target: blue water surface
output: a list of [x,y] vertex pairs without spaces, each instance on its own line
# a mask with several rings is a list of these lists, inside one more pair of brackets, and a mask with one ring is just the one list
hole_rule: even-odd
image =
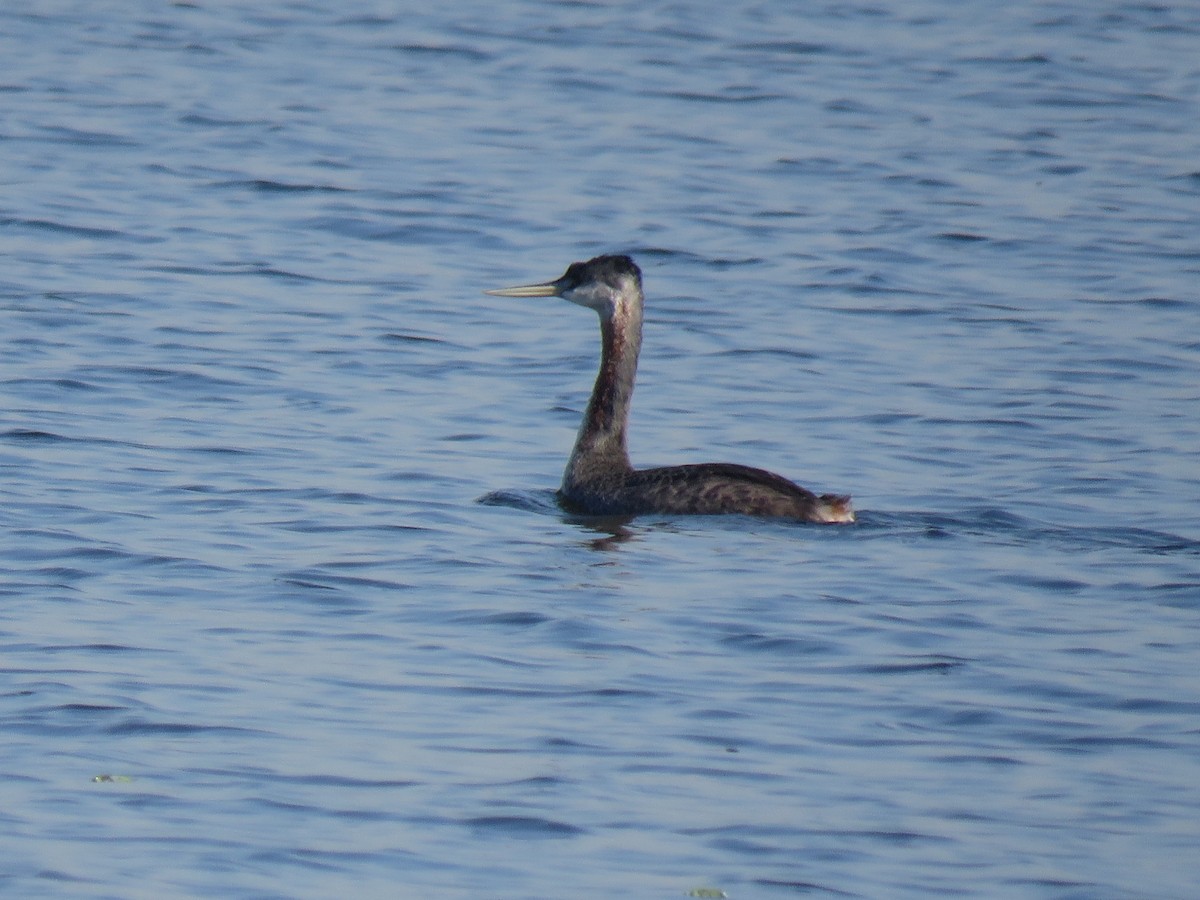
[[[0,894],[17,897],[909,897],[1190,898],[1200,875],[1200,64],[1200,11],[1190,4],[921,2],[860,4],[465,3],[433,5],[213,2],[54,3],[0,11],[0,322]],[[560,514],[552,498],[596,369],[597,326],[591,313],[556,301],[483,297],[482,289],[557,277],[569,262],[604,252],[631,252],[645,270],[648,321],[630,443],[640,465],[726,460],[771,468],[817,490],[854,493],[860,523],[836,529],[729,517],[586,522]]]

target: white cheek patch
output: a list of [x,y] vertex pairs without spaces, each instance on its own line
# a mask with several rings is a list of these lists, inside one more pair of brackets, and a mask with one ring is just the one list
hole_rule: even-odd
[[589,283],[564,293],[563,297],[571,302],[597,311],[603,314],[609,314],[613,307],[614,292],[612,288],[602,283]]

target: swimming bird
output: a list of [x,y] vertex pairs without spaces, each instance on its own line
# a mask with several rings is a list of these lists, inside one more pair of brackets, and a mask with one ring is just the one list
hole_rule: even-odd
[[549,282],[485,291],[491,295],[523,298],[556,296],[598,312],[601,329],[601,357],[598,375],[558,494],[561,505],[573,513],[602,516],[633,516],[647,514],[742,514],[826,523],[850,523],[855,519],[849,495],[817,494],[767,470],[727,463],[690,464],[637,470],[631,464],[627,446],[628,417],[641,344],[644,300],[641,271],[628,255],[605,255],[571,264],[560,278]]

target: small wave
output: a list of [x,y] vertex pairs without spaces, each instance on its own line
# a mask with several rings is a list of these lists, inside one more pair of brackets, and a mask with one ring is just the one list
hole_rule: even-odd
[[182,124],[206,128],[220,127],[225,128],[258,127],[271,125],[267,119],[238,119],[193,113],[181,115],[178,121]]
[[688,103],[749,104],[780,100],[784,99],[783,95],[767,92],[748,91],[725,94],[706,92],[678,91],[656,92],[652,91],[646,93],[650,96],[676,100]]
[[763,51],[788,55],[798,55],[807,56],[823,54],[831,52],[836,48],[829,44],[798,41],[756,41],[734,45],[740,49]]
[[71,439],[55,433],[32,429],[15,428],[0,433],[0,438],[17,442],[48,443],[69,442]]
[[107,733],[115,735],[138,735],[142,734],[183,735],[222,733],[249,734],[257,733],[259,730],[242,727],[218,725],[219,726],[177,722],[155,722],[134,718],[115,724],[105,729]]
[[930,672],[940,674],[944,674],[967,665],[967,661],[962,659],[945,657],[921,659],[909,662],[876,663],[857,666],[846,667],[843,671],[850,671],[873,675],[898,675]]
[[863,511],[859,513],[856,531],[866,531],[870,537],[889,537],[900,533],[917,534],[932,538],[945,538],[961,536],[989,537],[1017,544],[1047,544],[1079,549],[1119,547],[1156,553],[1200,554],[1200,541],[1162,531],[1133,527],[1103,526],[1079,527],[1042,522],[993,507],[983,507],[959,513]]
[[7,440],[15,442],[58,444],[76,444],[102,446],[110,446],[140,449],[154,449],[151,445],[109,438],[89,437],[76,437],[35,429],[14,428],[0,433],[0,440]]
[[477,499],[477,503],[484,506],[505,507],[524,511],[558,516],[563,513],[557,502],[557,492],[550,490],[499,490],[490,492]]
[[985,236],[973,233],[963,232],[942,232],[937,235],[938,239],[959,243],[971,243],[988,241],[990,239]]
[[540,613],[529,611],[511,611],[513,612],[477,614],[459,616],[456,621],[468,624],[495,625],[513,627],[534,627],[551,621],[550,617]]
[[0,228],[13,227],[33,231],[48,232],[71,237],[104,240],[120,240],[141,243],[157,243],[161,238],[133,234],[117,229],[77,225],[43,219],[0,217]]
[[445,344],[449,343],[445,339],[416,334],[390,332],[380,336],[380,340],[391,343],[412,344]]
[[797,894],[813,894],[846,897],[860,896],[826,885],[813,882],[770,879],[764,878],[752,880],[752,883],[772,888],[779,888]]
[[[309,569],[281,576],[279,580],[283,583],[302,588],[334,592],[338,592],[348,589],[370,588],[391,591],[411,589],[411,585],[402,582],[383,579],[337,574]],[[347,604],[358,601],[347,599]]]
[[79,129],[60,125],[43,127],[42,132],[51,137],[52,143],[70,144],[88,147],[138,147],[138,141],[112,133]]
[[496,815],[475,817],[464,820],[464,824],[474,829],[501,833],[507,836],[519,838],[558,838],[571,837],[585,833],[585,829],[568,823],[531,816]]
[[217,188],[243,188],[269,194],[275,193],[282,194],[313,193],[339,193],[350,192],[351,189],[325,184],[292,183],[276,181],[269,179],[236,179],[226,181],[214,182],[209,186]]
[[147,648],[143,648],[126,645],[105,643],[49,645],[40,648],[44,653],[59,652],[73,653],[81,651],[86,652],[115,653],[127,653],[150,652]]
[[404,54],[424,55],[455,58],[473,62],[483,62],[492,59],[491,54],[474,48],[461,45],[440,45],[407,43],[396,45],[392,48]]
[[731,635],[722,638],[720,642],[724,645],[756,652],[777,653],[789,656],[795,656],[828,653],[836,650],[836,645],[830,642],[809,638],[802,638],[748,632]]
[[264,781],[272,783],[355,789],[406,788],[421,783],[410,779],[383,779],[361,778],[343,775],[325,774],[291,774],[254,769],[240,771],[223,769],[214,771],[198,770],[225,779],[233,775],[241,775],[252,781]]
[[18,378],[5,381],[7,385],[35,388],[44,387],[68,391],[98,391],[102,389],[88,382],[70,378]]

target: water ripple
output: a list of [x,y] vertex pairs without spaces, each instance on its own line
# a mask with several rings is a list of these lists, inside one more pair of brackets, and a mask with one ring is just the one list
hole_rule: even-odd
[[115,240],[139,243],[154,243],[163,239],[149,236],[136,235],[117,229],[73,224],[44,219],[0,217],[0,228],[46,233],[70,237],[103,240]]
[[500,815],[472,817],[462,823],[482,836],[499,836],[521,839],[570,838],[586,833],[584,829],[565,822],[529,816]]

